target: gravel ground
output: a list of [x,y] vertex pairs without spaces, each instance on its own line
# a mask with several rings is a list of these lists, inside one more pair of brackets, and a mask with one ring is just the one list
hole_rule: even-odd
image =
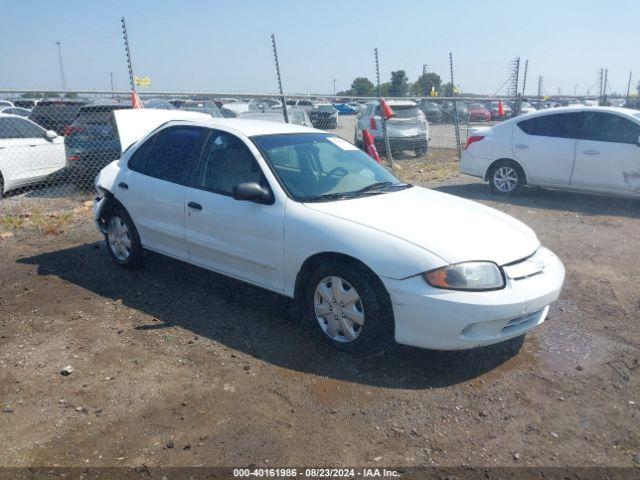
[[[549,319],[524,338],[483,349],[455,353],[435,352],[390,345],[387,349],[359,357],[331,350],[309,326],[298,323],[288,299],[167,258],[149,253],[143,269],[125,272],[114,265],[90,220],[90,207],[82,199],[46,198],[37,203],[38,213],[0,216],[0,392],[1,465],[121,466],[212,465],[239,466],[328,465],[460,465],[631,466],[640,464],[640,335],[638,327],[640,300],[640,203],[634,201],[533,189],[506,201],[491,195],[487,186],[458,174],[450,157],[431,154],[427,163],[406,159],[398,173],[406,179],[493,206],[528,223],[567,266],[567,281],[560,300],[552,306]],[[73,371],[66,376],[59,372],[69,365]]]

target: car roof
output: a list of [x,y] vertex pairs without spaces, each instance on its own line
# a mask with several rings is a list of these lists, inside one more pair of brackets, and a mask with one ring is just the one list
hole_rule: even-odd
[[[400,107],[416,107],[417,103],[413,101],[409,100],[398,100],[390,99],[392,100],[387,100],[387,104],[391,107],[395,106]],[[377,105],[380,101],[370,101],[369,104],[373,104]]]
[[220,118],[197,112],[178,110],[148,109],[120,109],[114,111],[114,115],[123,150],[160,126],[168,126],[172,124],[182,124],[186,122],[192,125],[210,128],[220,128],[229,130],[248,137],[262,135],[300,133],[328,133],[321,130],[288,123],[280,123],[271,121],[236,118]]

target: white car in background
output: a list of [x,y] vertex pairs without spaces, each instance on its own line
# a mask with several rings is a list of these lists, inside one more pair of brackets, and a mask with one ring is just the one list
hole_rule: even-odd
[[40,182],[56,171],[60,170],[66,166],[66,158],[63,138],[52,131],[47,131],[30,120],[16,115],[0,114],[0,199],[5,192],[28,185]]
[[[409,150],[420,156],[428,152],[429,128],[427,120],[423,112],[418,106],[416,102],[405,100],[389,100],[387,103],[394,113],[393,117],[386,121],[387,132],[391,151]],[[376,149],[381,153],[385,152],[382,117],[378,100],[367,103],[362,113],[358,114],[354,135],[354,143],[364,149],[363,138],[363,130],[367,129],[374,139]]]
[[525,185],[636,197],[640,197],[640,112],[635,110],[609,107],[560,107],[514,118],[492,127],[476,129],[471,133],[461,159],[460,172],[487,180],[494,192],[505,195],[514,195]]
[[18,107],[0,107],[0,114],[4,114],[15,115],[20,116],[26,118],[30,115],[31,111],[32,110],[24,108]]
[[139,266],[145,248],[295,298],[301,316],[335,347],[369,349],[380,342],[389,341],[433,349],[463,349],[500,342],[521,335],[543,322],[564,281],[564,267],[557,257],[541,245],[534,232],[518,220],[480,204],[402,182],[352,144],[335,135],[315,129],[283,123],[185,116],[186,112],[119,110],[114,112],[124,154],[102,170],[95,183],[99,194],[94,209],[97,226],[104,233],[111,257],[122,267]]

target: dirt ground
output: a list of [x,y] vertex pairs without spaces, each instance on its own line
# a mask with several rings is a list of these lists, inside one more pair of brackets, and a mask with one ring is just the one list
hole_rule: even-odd
[[[399,176],[498,208],[528,223],[565,264],[568,276],[560,300],[552,306],[548,320],[524,338],[479,350],[448,353],[395,346],[360,357],[334,351],[294,317],[289,299],[150,253],[142,270],[124,272],[112,262],[82,200],[55,198],[40,201],[35,215],[0,215],[0,464],[4,466],[194,466],[260,466],[451,465],[637,466],[640,462],[640,202],[528,188],[521,197],[504,201],[492,195],[486,185],[456,173],[456,165],[433,152],[428,163],[400,162]],[[74,369],[68,376],[59,372],[68,365]],[[418,221],[429,222],[428,210]]]

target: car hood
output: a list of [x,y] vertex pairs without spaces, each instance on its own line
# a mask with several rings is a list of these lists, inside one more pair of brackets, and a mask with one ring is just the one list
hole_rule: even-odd
[[536,235],[528,226],[512,217],[482,204],[451,195],[418,187],[413,187],[404,190],[383,194],[331,202],[305,203],[308,208],[381,231],[425,249],[451,263],[475,260],[486,260],[502,265],[524,258],[534,253],[540,245]]

